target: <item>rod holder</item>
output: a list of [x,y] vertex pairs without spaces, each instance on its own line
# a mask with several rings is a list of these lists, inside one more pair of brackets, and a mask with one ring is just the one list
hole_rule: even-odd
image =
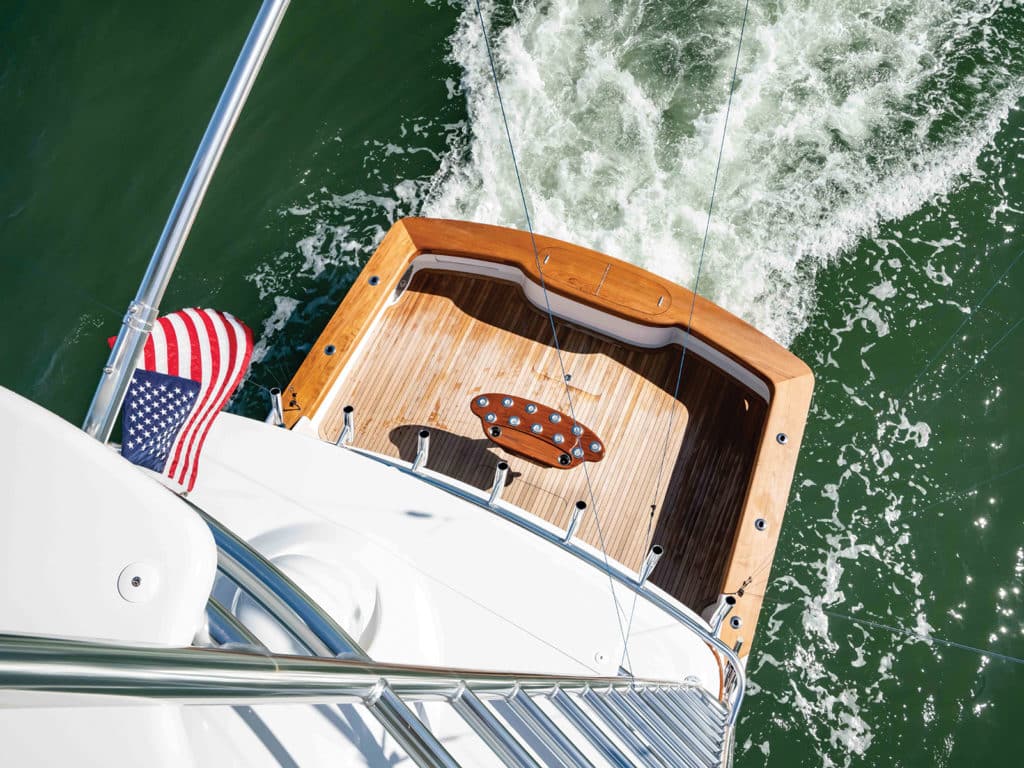
[[352,443],[354,436],[354,420],[353,413],[355,408],[351,405],[346,405],[343,409],[343,427],[336,442],[338,446],[348,445]]
[[649,577],[654,568],[664,552],[663,548],[659,545],[653,545],[650,550],[645,559],[640,572],[639,584],[643,585]]
[[496,466],[494,479],[487,505],[493,507],[501,497],[504,488],[509,467],[508,463],[500,460]]
[[578,528],[582,518],[583,513],[587,506],[585,502],[581,500],[575,503],[563,540],[564,543],[568,543],[574,536]]
[[425,465],[429,454],[429,442],[430,432],[426,429],[422,429],[418,434],[417,452],[412,465],[412,472],[418,472]]
[[275,387],[270,389],[270,393],[272,408],[271,418],[274,425],[280,427],[284,426],[282,397],[280,388]]
[[736,603],[736,597],[733,595],[722,595],[719,600],[709,620],[709,625],[714,636],[718,636],[722,625],[725,619],[732,610]]

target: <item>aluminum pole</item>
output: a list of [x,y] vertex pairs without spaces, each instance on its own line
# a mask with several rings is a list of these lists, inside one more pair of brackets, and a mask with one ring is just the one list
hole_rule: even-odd
[[109,357],[83,425],[83,430],[103,443],[108,440],[149,333],[158,316],[160,303],[217,165],[287,8],[290,0],[265,0],[241,51],[186,176],[134,300],[127,310],[120,333]]

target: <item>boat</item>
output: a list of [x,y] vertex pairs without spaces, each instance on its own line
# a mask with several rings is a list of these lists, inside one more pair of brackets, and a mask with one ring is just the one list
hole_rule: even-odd
[[205,439],[198,481],[183,484],[129,462],[110,436],[158,317],[160,300],[207,184],[288,2],[267,0],[257,18],[116,342],[82,430],[7,390],[0,390],[4,480],[11,493],[0,519],[4,584],[0,601],[0,736],[11,764],[149,765],[730,766],[746,673],[813,389],[811,369],[787,350],[707,299],[612,256],[530,232],[470,222],[409,218],[395,222],[286,387],[272,390],[265,421],[220,412]]

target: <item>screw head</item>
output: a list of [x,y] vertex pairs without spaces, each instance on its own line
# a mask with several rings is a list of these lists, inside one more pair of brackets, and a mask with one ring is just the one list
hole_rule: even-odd
[[509,426],[518,426],[520,423],[520,418],[517,416],[511,416],[508,420]]
[[506,397],[502,399],[501,404],[505,407],[510,407],[514,404],[514,400],[510,397]]
[[732,616],[729,621],[729,624],[732,629],[737,630],[742,627],[742,618],[739,616]]
[[582,458],[585,453],[581,447],[577,446],[572,451],[573,455],[577,458]]
[[477,397],[476,404],[480,407],[486,407],[489,403],[489,399],[483,396]]
[[531,431],[535,434],[540,434],[543,430],[542,424],[536,423],[531,426]]
[[583,428],[577,424],[572,427],[572,434],[577,437],[583,434]]
[[561,418],[560,414],[556,413],[552,413],[549,417],[549,422],[556,424],[560,422]]
[[552,439],[557,444],[561,444],[565,441],[563,440],[565,439],[563,435],[559,433],[560,434],[555,434]]
[[768,524],[766,518],[757,518],[754,523],[755,529],[759,531],[763,531],[767,530]]
[[779,444],[783,445],[787,444],[788,440],[788,434],[781,432],[776,435],[776,439]]
[[592,452],[598,453],[602,450],[602,446],[599,442],[593,441],[595,442],[590,443],[589,447]]
[[530,414],[534,414],[537,410],[537,405],[530,403],[525,406],[526,413]]
[[368,279],[368,283],[372,286],[375,286],[379,284],[380,280],[379,276],[373,275]]
[[159,570],[154,564],[147,562],[136,562],[125,567],[117,577],[117,589],[121,598],[128,602],[135,603],[146,603],[156,597],[160,589],[161,575]]
[[331,344],[327,344],[324,349],[324,354],[329,356],[334,354],[336,350],[335,345]]
[[485,419],[488,423],[492,423],[496,421],[496,414],[492,413],[488,413],[485,415]]

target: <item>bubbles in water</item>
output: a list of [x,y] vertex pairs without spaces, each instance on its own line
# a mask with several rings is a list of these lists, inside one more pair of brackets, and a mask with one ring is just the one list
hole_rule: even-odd
[[[976,159],[1022,92],[1020,79],[998,65],[999,41],[982,29],[1001,4],[927,0],[911,3],[853,1],[828,3],[754,3],[747,24],[700,290],[787,345],[803,327],[814,301],[814,274],[886,220],[906,216],[972,172]],[[493,3],[484,3],[505,102],[535,229],[624,258],[688,286],[693,287],[720,141],[742,10],[741,2],[635,2],[593,3],[578,1],[524,5],[509,22]],[[462,67],[472,133],[443,170],[426,205],[426,214],[526,227],[475,8],[471,3],[452,42],[453,55]],[[949,88],[967,65],[986,86],[955,97]]]

